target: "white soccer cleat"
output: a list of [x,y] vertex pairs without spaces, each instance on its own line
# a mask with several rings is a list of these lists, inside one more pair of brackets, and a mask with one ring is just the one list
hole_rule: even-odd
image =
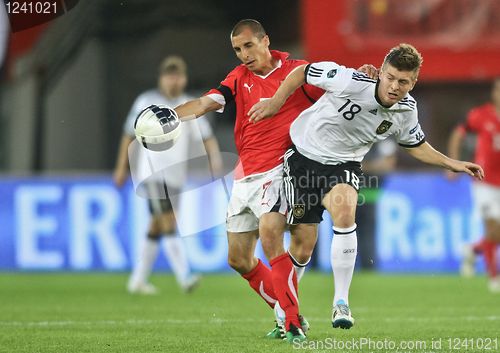
[[491,293],[500,293],[500,276],[496,276],[496,277],[489,280],[488,287]]
[[464,277],[469,278],[474,276],[475,274],[475,269],[476,255],[474,251],[472,245],[468,244],[464,246],[463,252],[463,256],[460,270],[460,274]]
[[158,289],[155,286],[150,283],[135,283],[133,284],[129,284],[127,289],[129,293],[133,294],[150,295],[155,295],[159,293]]
[[335,328],[349,329],[353,326],[355,321],[351,314],[351,312],[347,304],[341,299],[333,308],[332,319],[332,326]]

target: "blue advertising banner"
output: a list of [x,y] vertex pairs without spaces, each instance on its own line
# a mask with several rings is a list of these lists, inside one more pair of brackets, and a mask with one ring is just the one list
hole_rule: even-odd
[[[117,190],[109,177],[101,176],[66,177],[52,177],[0,178],[0,270],[122,271],[131,269],[137,258],[148,227],[150,217],[145,199],[136,196],[130,183]],[[376,207],[375,230],[375,267],[381,272],[457,272],[464,244],[477,239],[482,233],[481,219],[472,206],[469,177],[463,177],[451,182],[436,174],[395,174],[387,177]],[[202,272],[227,271],[227,244],[224,220],[228,196],[216,190],[195,188],[186,193],[182,216],[183,228],[197,232],[183,237],[193,269]],[[318,243],[315,252],[315,264],[321,270],[330,272],[331,221],[325,212],[324,220],[319,227]],[[169,270],[168,260],[162,254],[155,265],[156,269]],[[358,243],[366,241],[366,234],[358,234]],[[259,244],[256,255],[261,258],[265,258]],[[207,219],[217,221],[210,223]]]
[[[98,270],[106,270],[113,271],[130,269],[138,255],[147,230],[150,216],[145,199],[136,196],[130,183],[120,189],[115,188],[109,177],[87,177],[33,178],[0,178],[0,270],[73,270],[77,271]],[[190,261],[194,270],[206,272],[228,270],[227,261],[227,245],[224,223],[194,235],[183,237],[187,247]],[[207,194],[205,189],[205,193],[189,193],[193,205],[188,208],[193,223],[202,216],[211,217],[213,213],[222,212],[222,220],[225,212],[225,204],[212,195]],[[155,268],[168,269],[168,261],[161,255]]]
[[479,238],[482,232],[482,226],[479,214],[473,205],[470,189],[471,183],[471,177],[463,176],[454,181],[449,181],[441,174],[420,174],[394,174],[387,177],[377,204],[376,225],[376,237],[377,269],[381,271],[396,272],[454,272],[458,270],[463,251],[464,245]]

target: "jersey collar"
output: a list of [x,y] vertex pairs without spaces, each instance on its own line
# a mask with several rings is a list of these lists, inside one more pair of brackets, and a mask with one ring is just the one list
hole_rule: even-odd
[[288,58],[290,54],[286,52],[282,52],[275,50],[270,50],[271,54],[273,58],[278,60],[277,65],[277,66],[268,73],[265,75],[259,75],[254,73],[254,75],[255,75],[263,79],[265,79],[282,66],[283,62]]

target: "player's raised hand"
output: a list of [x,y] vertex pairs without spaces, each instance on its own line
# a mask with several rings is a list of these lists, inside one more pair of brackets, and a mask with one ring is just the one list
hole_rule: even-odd
[[277,113],[281,107],[283,103],[279,102],[275,98],[271,98],[259,102],[254,105],[248,112],[249,120],[254,123],[267,118],[271,117]]
[[372,79],[378,79],[379,74],[379,70],[373,65],[369,64],[365,64],[360,67],[356,70],[364,73]]
[[451,171],[456,172],[462,172],[468,174],[473,177],[477,178],[478,180],[482,180],[484,177],[484,172],[481,166],[477,164],[470,162],[454,160],[453,161],[449,166]]

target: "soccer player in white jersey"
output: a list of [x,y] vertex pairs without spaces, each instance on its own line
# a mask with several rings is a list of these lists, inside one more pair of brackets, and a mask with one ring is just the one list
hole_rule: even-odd
[[389,51],[385,58],[377,80],[369,79],[366,75],[332,62],[320,62],[298,67],[288,76],[272,98],[254,105],[248,113],[254,122],[273,116],[296,89],[306,82],[325,89],[326,93],[311,107],[303,111],[291,126],[290,133],[293,145],[285,154],[284,167],[284,184],[288,205],[288,223],[321,223],[323,210],[328,210],[334,224],[331,257],[335,288],[332,319],[332,326],[349,329],[354,323],[349,306],[348,296],[357,254],[357,241],[355,215],[360,178],[362,174],[360,162],[374,143],[394,135],[398,143],[414,157],[426,163],[439,166],[455,172],[463,172],[480,179],[485,175],[480,165],[452,159],[438,152],[427,143],[418,121],[417,103],[409,94],[416,84],[422,60],[420,53],[411,45],[400,44]]
[[[176,167],[160,176],[153,176],[151,181],[148,181],[148,202],[152,217],[147,236],[138,260],[128,282],[128,291],[132,293],[149,294],[154,294],[158,291],[148,280],[159,251],[160,240],[163,236],[163,248],[180,287],[187,293],[197,285],[200,276],[192,274],[182,239],[176,233],[176,223],[172,203],[168,196],[168,192],[177,194],[182,188],[186,178],[186,163],[183,167],[176,163]],[[122,186],[128,176],[128,147],[135,137],[134,130],[134,122],[139,113],[145,108],[152,105],[166,105],[170,107],[175,107],[191,99],[184,91],[187,83],[187,68],[183,58],[172,56],[166,58],[160,65],[158,84],[158,88],[144,92],[135,100],[124,125],[124,132],[122,137],[114,175],[114,181],[117,186]],[[176,145],[176,153],[184,153],[188,158],[189,140],[200,133],[207,151],[212,170],[217,171],[221,169],[222,164],[217,141],[213,135],[210,125],[206,119],[202,118],[195,121],[186,122],[183,126],[185,138],[179,139]],[[137,163],[138,168],[145,167],[142,163],[147,163],[146,150],[140,150]],[[157,198],[163,192],[154,192],[158,190],[167,190],[167,198]],[[161,159],[169,158],[168,154],[162,154]],[[195,133],[195,129],[199,129],[199,133]]]

